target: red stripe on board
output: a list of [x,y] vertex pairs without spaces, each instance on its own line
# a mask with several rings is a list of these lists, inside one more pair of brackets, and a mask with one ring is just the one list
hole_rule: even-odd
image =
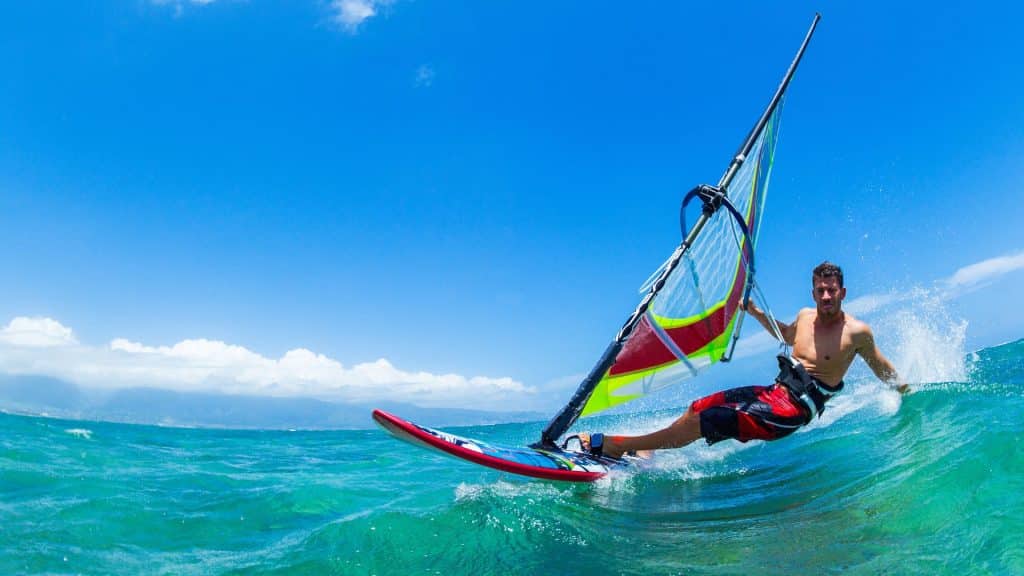
[[583,482],[592,482],[606,475],[606,473],[598,472],[575,471],[544,468],[501,459],[461,447],[422,431],[413,424],[380,410],[373,410],[373,417],[377,424],[399,439],[424,447],[432,448],[472,462],[500,470],[537,478],[553,480]]

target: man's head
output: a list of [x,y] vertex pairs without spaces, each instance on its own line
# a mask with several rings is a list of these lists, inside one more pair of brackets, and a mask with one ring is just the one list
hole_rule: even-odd
[[841,303],[846,295],[846,290],[843,284],[843,274],[840,267],[830,262],[826,261],[816,267],[812,273],[812,296],[817,306],[819,316],[827,317],[837,316],[841,311]]

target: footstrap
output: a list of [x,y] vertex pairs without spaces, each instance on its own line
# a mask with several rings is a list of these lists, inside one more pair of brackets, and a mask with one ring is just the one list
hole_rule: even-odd
[[[566,437],[561,446],[562,449],[567,451],[586,452],[593,456],[602,457],[603,455],[604,433],[595,433],[590,435],[590,449],[585,451],[583,448],[582,440],[579,435],[573,435]],[[575,440],[579,446],[578,450],[570,450],[569,443]]]

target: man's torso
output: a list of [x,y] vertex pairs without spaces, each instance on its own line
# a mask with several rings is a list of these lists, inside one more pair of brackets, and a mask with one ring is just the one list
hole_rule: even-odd
[[861,323],[854,318],[844,313],[837,321],[829,323],[816,322],[817,312],[813,309],[807,308],[798,313],[793,348],[793,357],[805,367],[810,375],[831,386],[838,385],[856,356],[860,331]]

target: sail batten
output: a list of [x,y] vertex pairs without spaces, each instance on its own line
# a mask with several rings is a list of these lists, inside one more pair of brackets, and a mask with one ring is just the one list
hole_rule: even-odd
[[551,421],[543,432],[540,444],[553,444],[581,416],[597,413],[690,378],[728,356],[735,342],[733,335],[742,317],[742,307],[753,285],[753,253],[761,227],[765,195],[773,163],[783,96],[820,18],[817,14],[802,44],[771,101],[728,166],[717,187],[700,187],[689,195],[710,191],[717,195],[713,202],[701,196],[706,203],[699,219],[667,261],[645,283],[649,290],[598,362],[565,407]]

